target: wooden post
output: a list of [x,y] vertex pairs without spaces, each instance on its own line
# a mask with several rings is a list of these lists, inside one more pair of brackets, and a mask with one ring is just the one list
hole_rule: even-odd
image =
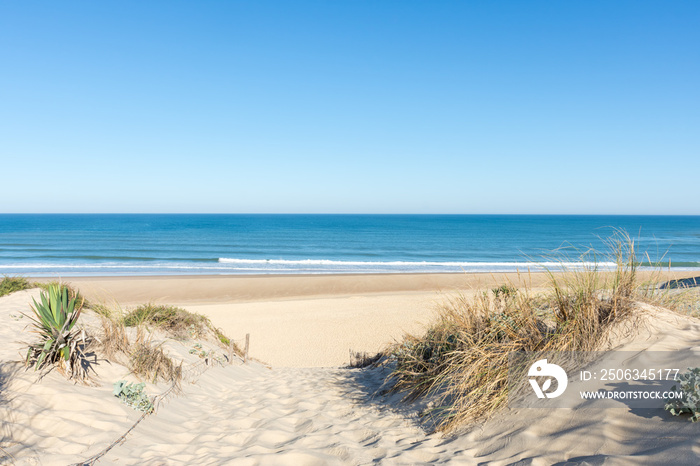
[[230,340],[228,348],[228,355],[229,365],[233,364],[234,356],[235,355],[234,348],[234,344],[233,340]]
[[245,341],[244,359],[244,363],[247,363],[249,356],[249,344],[250,334],[246,334]]

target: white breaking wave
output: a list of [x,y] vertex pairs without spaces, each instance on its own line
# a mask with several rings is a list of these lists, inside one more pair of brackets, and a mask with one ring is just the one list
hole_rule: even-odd
[[[500,273],[522,271],[540,272],[546,270],[560,271],[585,269],[614,270],[617,265],[613,262],[530,262],[524,261],[500,262],[450,261],[349,261],[323,259],[306,259],[300,260],[278,259],[258,259],[220,258],[216,261],[199,263],[168,261],[147,264],[122,262],[90,263],[71,263],[67,264],[58,262],[0,264],[0,274],[27,274],[38,276],[59,274],[64,276],[97,275],[150,275],[207,274],[215,275],[286,274],[331,274],[394,273],[458,273],[462,272],[485,273]],[[700,270],[700,268],[677,268],[677,270]],[[647,267],[640,267],[641,270],[654,269]]]
[[617,265],[612,262],[595,263],[591,262],[507,262],[427,261],[344,261],[320,259],[289,260],[283,259],[271,259],[267,260],[253,259],[219,258],[218,262],[198,265],[190,263],[172,263],[164,262],[152,264],[113,263],[76,263],[72,264],[50,263],[38,263],[0,264],[0,270],[42,270],[49,269],[72,270],[110,270],[114,269],[131,270],[184,270],[249,271],[253,270],[266,271],[325,271],[329,272],[338,271],[412,271],[424,269],[495,271],[529,268],[539,269],[550,268],[581,268],[586,267],[613,268]]
[[613,262],[521,262],[462,262],[448,261],[444,262],[432,261],[341,261],[321,259],[288,260],[282,259],[269,259],[265,260],[253,259],[219,258],[219,263],[227,263],[243,265],[283,265],[292,266],[296,265],[305,266],[363,266],[386,267],[419,267],[423,266],[446,267],[547,267],[591,267],[595,266],[604,267],[614,267],[617,265]]

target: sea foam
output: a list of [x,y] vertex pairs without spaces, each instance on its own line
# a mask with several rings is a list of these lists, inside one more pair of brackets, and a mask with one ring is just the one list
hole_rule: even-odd
[[613,268],[617,265],[613,262],[492,262],[454,261],[343,261],[323,259],[302,259],[298,260],[278,259],[251,259],[229,258],[219,258],[219,263],[226,263],[244,265],[266,265],[305,266],[330,266],[351,267],[355,266],[376,267],[452,267],[475,268],[507,267],[520,268],[534,267],[541,268],[573,268],[594,267]]

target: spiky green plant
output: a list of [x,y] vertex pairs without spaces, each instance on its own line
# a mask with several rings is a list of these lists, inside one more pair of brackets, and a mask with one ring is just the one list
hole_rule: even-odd
[[38,334],[40,338],[39,342],[30,345],[27,353],[26,362],[27,366],[33,366],[36,370],[48,368],[55,366],[69,378],[74,378],[85,381],[89,378],[87,371],[83,349],[86,343],[85,332],[75,327],[81,312],[81,305],[76,303],[76,298],[71,298],[69,288],[59,284],[51,284],[46,291],[41,291],[40,302],[33,299],[32,309],[34,316],[27,316],[32,320],[34,333]]

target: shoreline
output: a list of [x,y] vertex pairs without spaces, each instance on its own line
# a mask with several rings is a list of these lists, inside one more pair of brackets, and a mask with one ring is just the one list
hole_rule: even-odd
[[[519,288],[524,286],[539,288],[547,284],[549,274],[545,272],[518,273],[514,272],[497,273],[472,272],[468,273],[314,274],[232,275],[165,275],[143,276],[97,276],[65,277],[63,281],[79,288],[87,298],[99,301],[114,301],[125,305],[149,302],[174,304],[179,303],[200,304],[275,300],[301,298],[423,292],[449,292],[485,290],[506,284]],[[660,281],[698,277],[700,272],[696,271],[639,271],[639,276],[644,280],[656,278]],[[558,277],[566,272],[554,272]]]
[[509,283],[517,287],[526,285],[536,287],[542,286],[546,282],[547,274],[543,272],[523,273],[508,272],[504,273],[422,273],[330,274],[221,275],[104,276],[66,277],[63,281],[77,287],[87,298],[99,301],[110,300],[129,305],[150,302],[173,304],[201,304],[264,301],[389,294],[454,292],[489,288]]

